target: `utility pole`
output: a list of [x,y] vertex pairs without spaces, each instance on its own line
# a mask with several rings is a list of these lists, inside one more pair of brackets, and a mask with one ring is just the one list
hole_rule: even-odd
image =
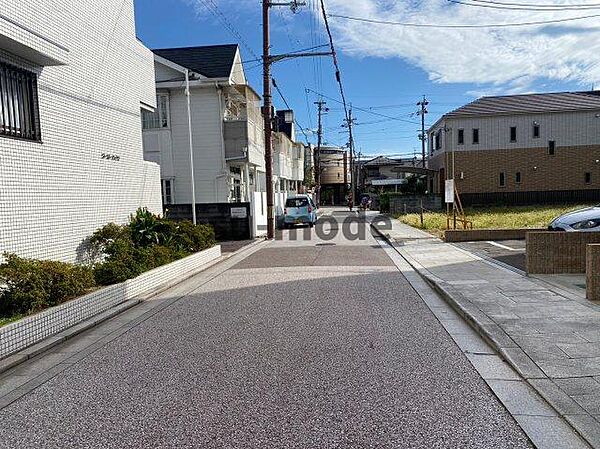
[[276,62],[289,58],[323,56],[331,56],[332,52],[296,53],[277,55],[270,55],[270,32],[269,11],[271,7],[280,6],[287,6],[295,13],[307,3],[296,0],[285,2],[273,2],[269,0],[262,0],[263,26],[263,97],[264,103],[263,108],[265,139],[265,155],[266,177],[267,201],[267,238],[274,239],[275,229],[273,183],[272,139],[273,127],[273,120],[271,82],[271,65]]
[[350,154],[351,185],[352,198],[355,198],[356,194],[356,185],[355,162],[354,146],[353,131],[353,125],[355,124],[355,120],[352,116],[352,107],[351,104],[348,113],[348,117],[345,121],[345,126],[349,127],[348,128],[349,136],[349,143],[348,143]]
[[323,134],[322,121],[322,117],[323,113],[328,111],[329,109],[325,107],[326,101],[320,100],[314,103],[318,108],[318,118],[317,141],[317,147],[315,155],[315,175],[317,203],[320,206],[321,186],[321,169],[320,162],[321,150]]
[[429,103],[424,94],[423,99],[417,103],[417,106],[420,106],[421,110],[417,113],[421,116],[421,133],[419,137],[422,143],[422,167],[425,168],[426,166],[426,147],[425,124],[425,116],[428,112],[427,107]]

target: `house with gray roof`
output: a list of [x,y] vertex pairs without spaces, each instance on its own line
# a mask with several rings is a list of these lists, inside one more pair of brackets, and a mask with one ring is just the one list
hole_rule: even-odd
[[[143,112],[142,121],[145,160],[159,163],[161,168],[162,190],[165,209],[181,218],[191,218],[191,204],[195,202],[199,221],[210,221],[222,238],[245,238],[249,236],[236,231],[232,233],[220,228],[221,224],[240,214],[249,221],[250,236],[262,234],[266,229],[266,189],[264,121],[261,109],[261,98],[249,84],[246,78],[238,44],[153,49],[156,83],[157,107],[154,112]],[[290,140],[287,145],[277,145],[287,137],[275,132],[274,137],[274,189],[278,203],[285,203],[286,195],[297,192],[303,177],[303,158],[293,156],[301,154]],[[281,123],[289,133],[289,140],[294,138],[293,123]],[[240,212],[242,208],[248,208],[246,213]],[[215,215],[216,209],[223,212]],[[302,170],[296,169],[301,164]]]
[[524,204],[545,202],[596,201],[600,198],[600,91],[585,91],[485,97],[476,100],[444,115],[428,130],[428,167],[438,172],[437,178],[430,186],[434,192],[443,193],[445,179],[453,179],[462,201],[467,204],[481,204],[501,202],[512,204],[520,203]]

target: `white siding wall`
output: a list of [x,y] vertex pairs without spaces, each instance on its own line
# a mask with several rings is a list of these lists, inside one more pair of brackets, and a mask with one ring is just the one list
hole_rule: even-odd
[[[109,0],[101,2],[91,0],[42,2],[38,0],[22,0],[18,2],[3,2],[2,13],[25,27],[9,26],[0,18],[0,34],[15,42],[31,46],[63,61],[66,65],[44,67],[0,49],[0,59],[38,73],[42,143],[0,137],[0,252],[9,251],[27,257],[76,261],[81,242],[99,227],[111,221],[124,222],[139,206],[146,206],[156,213],[161,211],[159,175],[158,165],[143,161],[140,103],[155,105],[154,75],[152,54],[135,37],[133,1]],[[32,29],[69,50],[67,52],[30,34],[25,28]],[[102,159],[102,152],[119,156],[119,161]]]
[[[224,162],[222,124],[222,115],[218,91],[215,87],[191,88],[191,105],[194,159],[194,174],[196,182],[196,202],[201,203],[226,202],[228,197],[227,178],[219,175],[227,172]],[[186,99],[183,89],[171,90],[170,96],[172,145],[174,165],[175,183],[175,203],[191,203],[191,179],[189,157],[189,141],[187,107]]]
[[[446,122],[447,130],[444,134],[442,151],[454,147],[455,151],[484,150],[491,150],[517,148],[537,148],[547,146],[549,140],[555,140],[557,147],[564,146],[600,145],[600,118],[596,116],[600,111],[591,112],[570,112],[546,114],[536,114],[465,118],[448,118]],[[457,145],[457,135],[460,128],[464,129],[465,145]],[[479,128],[479,144],[472,144],[472,128]],[[517,142],[510,142],[510,129],[513,125],[517,127]],[[533,121],[540,124],[540,138],[533,138]],[[444,127],[442,123],[430,131],[436,132]],[[432,144],[435,139],[429,139]]]

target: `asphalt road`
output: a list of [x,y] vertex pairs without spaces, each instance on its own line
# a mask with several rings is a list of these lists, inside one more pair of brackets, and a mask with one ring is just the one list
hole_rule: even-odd
[[0,448],[445,448],[531,448],[527,438],[374,239],[367,232],[365,240],[350,240],[339,233],[335,238],[317,239],[331,228],[341,230],[344,213],[335,215],[338,224],[326,221],[319,230],[283,231],[277,240],[91,354],[0,411]]

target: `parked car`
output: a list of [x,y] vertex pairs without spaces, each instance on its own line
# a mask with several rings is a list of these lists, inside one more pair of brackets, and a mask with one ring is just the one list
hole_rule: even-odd
[[554,219],[549,225],[548,230],[578,232],[600,232],[600,205],[592,207],[586,208],[570,212],[562,215]]
[[310,196],[306,195],[298,195],[287,198],[285,206],[283,225],[285,227],[301,224],[307,224],[311,227],[313,227],[317,220],[317,208]]

